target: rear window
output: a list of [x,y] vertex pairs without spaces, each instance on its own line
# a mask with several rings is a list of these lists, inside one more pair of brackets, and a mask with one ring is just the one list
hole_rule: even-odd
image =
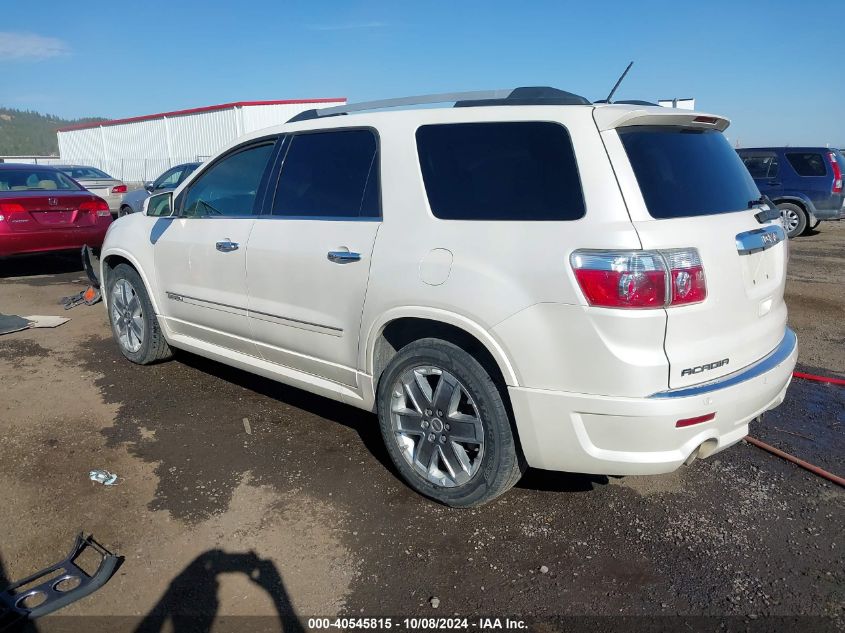
[[61,171],[75,179],[79,180],[102,179],[112,179],[112,177],[100,170],[90,167],[74,167],[70,168],[61,168]]
[[418,153],[426,191],[432,212],[436,218],[455,220],[547,221],[575,220],[584,216],[585,208],[573,147],[567,130],[561,124],[546,122],[498,122],[482,123],[427,125],[419,128],[416,135]]
[[53,190],[68,190],[77,191],[81,188],[61,172],[56,170],[32,169],[23,168],[19,169],[0,169],[0,191]]
[[760,193],[744,164],[727,140],[719,131],[694,129],[668,126],[635,126],[619,129],[618,133],[628,156],[649,212],[655,218],[669,218],[692,217],[747,210],[750,202],[759,199]]
[[785,154],[788,161],[799,176],[825,176],[827,173],[825,165],[825,160],[821,153],[807,152],[790,152]]

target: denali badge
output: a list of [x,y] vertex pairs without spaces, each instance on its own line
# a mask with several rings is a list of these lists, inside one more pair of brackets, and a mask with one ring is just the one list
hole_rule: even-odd
[[693,375],[717,368],[729,364],[729,359],[725,357],[725,359],[682,370],[681,376]]

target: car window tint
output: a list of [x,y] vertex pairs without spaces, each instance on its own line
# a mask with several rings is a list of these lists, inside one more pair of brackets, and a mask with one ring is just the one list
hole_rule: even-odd
[[49,190],[77,191],[82,189],[76,183],[60,171],[34,168],[23,168],[19,169],[0,169],[0,191]]
[[585,209],[576,160],[568,131],[559,124],[547,122],[497,122],[426,125],[419,128],[416,133],[418,156],[431,211],[437,218],[454,220],[574,220],[583,217]]
[[200,166],[196,164],[186,165],[178,180],[179,184],[183,181]]
[[739,156],[720,131],[668,126],[632,126],[620,128],[618,133],[624,147],[650,215],[655,218],[692,217],[747,210],[750,202],[758,199],[761,194]]
[[292,136],[281,170],[272,208],[272,214],[291,217],[354,218],[380,216],[378,148],[376,136],[372,131],[360,129],[300,134]]
[[253,215],[256,195],[273,148],[273,143],[266,143],[238,151],[225,157],[212,165],[192,183],[186,193],[181,214],[188,217],[236,217]]
[[806,152],[787,152],[786,158],[799,176],[825,176],[827,172],[824,159],[820,153]]

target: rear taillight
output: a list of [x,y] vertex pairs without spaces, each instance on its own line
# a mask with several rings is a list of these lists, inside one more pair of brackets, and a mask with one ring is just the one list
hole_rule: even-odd
[[117,185],[112,188],[111,191],[112,194],[125,193],[127,192],[127,186],[124,184],[120,184],[122,185]]
[[841,168],[836,159],[836,155],[832,152],[828,152],[828,158],[831,164],[833,175],[833,180],[832,193],[842,193],[843,189],[843,176]]
[[706,297],[706,279],[697,249],[690,248],[662,251],[613,251],[585,250],[575,251],[569,259],[580,287],[590,305],[594,306],[618,308],[658,308],[702,302]]
[[83,201],[79,206],[79,210],[95,213],[99,217],[110,217],[111,213],[108,204],[100,198]]
[[24,206],[18,203],[8,202],[0,202],[0,213],[6,214],[19,213],[25,212]]

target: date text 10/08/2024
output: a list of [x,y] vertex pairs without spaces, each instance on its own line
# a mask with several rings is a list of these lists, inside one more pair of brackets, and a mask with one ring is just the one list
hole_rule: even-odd
[[402,618],[380,617],[378,618],[309,618],[307,622],[307,628],[311,630],[332,629],[348,630],[353,629],[391,629],[395,628],[409,630],[467,630],[472,629],[480,631],[511,630],[523,630],[529,628],[524,620],[518,619],[491,617],[483,617],[471,620],[467,618],[455,617],[422,617]]

